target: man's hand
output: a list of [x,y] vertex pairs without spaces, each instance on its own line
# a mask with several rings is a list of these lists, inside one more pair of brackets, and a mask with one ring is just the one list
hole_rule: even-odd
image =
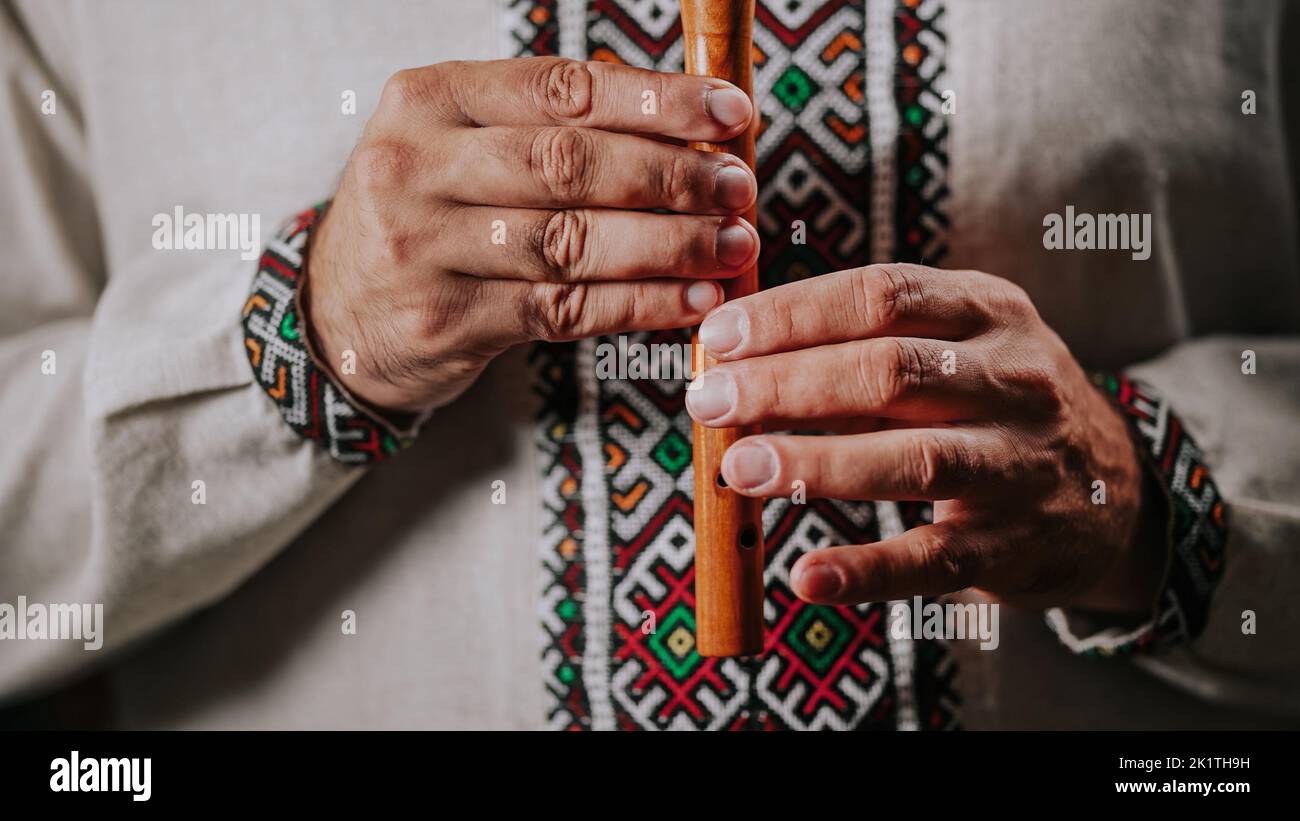
[[[702,345],[722,362],[699,376],[686,397],[691,416],[709,427],[762,423],[769,429],[820,429],[840,436],[757,435],[735,443],[724,457],[723,474],[729,486],[749,496],[788,496],[801,480],[809,496],[866,500],[934,500],[935,522],[875,544],[828,548],[802,557],[791,573],[794,590],[806,600],[833,603],[878,601],[978,587],[1004,601],[1029,606],[1071,605],[1134,613],[1151,607],[1163,568],[1161,552],[1138,538],[1143,488],[1135,449],[1119,413],[1089,381],[1058,336],[1042,321],[1024,291],[1004,279],[977,272],[890,265],[865,267],[787,285],[728,303],[710,314],[699,331]],[[1104,482],[1104,505],[1099,500],[1097,481]]]
[[[490,359],[515,343],[536,339],[565,340],[592,335],[693,325],[722,298],[715,279],[733,276],[757,259],[759,240],[755,229],[737,216],[753,203],[757,187],[751,171],[735,156],[689,150],[674,140],[723,141],[747,127],[753,110],[746,95],[726,82],[606,64],[539,58],[490,62],[454,62],[400,72],[389,80],[308,253],[307,316],[321,356],[352,393],[380,408],[415,412],[448,403],[470,385]],[[356,351],[356,374],[339,373],[343,350]]]

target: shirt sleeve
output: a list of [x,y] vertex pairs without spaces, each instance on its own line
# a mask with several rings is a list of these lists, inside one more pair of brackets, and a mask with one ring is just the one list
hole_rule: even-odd
[[[1210,336],[1181,343],[1157,358],[1128,369],[1127,375],[1146,385],[1139,389],[1155,401],[1157,423],[1143,423],[1140,415],[1129,415],[1131,424],[1152,431],[1176,422],[1187,458],[1174,456],[1167,473],[1148,460],[1148,475],[1165,488],[1174,506],[1169,512],[1171,571],[1182,576],[1178,610],[1168,606],[1180,583],[1171,574],[1153,617],[1136,631],[1112,630],[1097,634],[1079,614],[1056,611],[1047,618],[1068,646],[1097,653],[1134,652],[1133,662],[1159,678],[1207,699],[1253,710],[1300,715],[1300,556],[1300,383],[1300,336]],[[1278,29],[1280,100],[1285,120],[1291,191],[1300,196],[1300,57],[1294,45],[1300,35],[1300,6],[1287,3]],[[1220,534],[1218,519],[1196,503],[1217,493],[1226,519]],[[1179,555],[1177,533],[1190,535],[1187,547],[1205,551],[1203,555]],[[1209,591],[1209,597],[1195,596],[1197,590]],[[1200,478],[1202,495],[1192,483]]]
[[1133,367],[1116,385],[1128,385],[1131,421],[1151,446],[1147,466],[1168,491],[1170,571],[1154,617],[1138,631],[1086,637],[1086,624],[1063,612],[1049,613],[1049,621],[1072,649],[1098,652],[1139,652],[1136,661],[1153,674],[1206,698],[1250,708],[1300,713],[1300,610],[1300,426],[1300,338],[1291,336],[1245,337],[1220,336],[1184,342],[1156,359]]
[[[321,514],[363,473],[294,433],[257,383],[248,362],[241,316],[257,266],[228,251],[151,252],[111,271],[97,230],[101,193],[94,190],[76,87],[39,49],[14,5],[0,4],[0,211],[0,384],[0,546],[0,701],[45,687],[95,664],[106,655],[222,597],[265,564]],[[102,605],[99,642],[17,637],[20,606]]]

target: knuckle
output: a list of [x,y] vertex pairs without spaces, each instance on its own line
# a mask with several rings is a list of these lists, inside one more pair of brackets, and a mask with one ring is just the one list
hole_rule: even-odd
[[992,290],[995,295],[992,301],[1000,315],[1018,318],[1037,316],[1037,312],[1032,300],[1025,289],[1019,285],[1003,278],[988,275],[994,282]]
[[403,69],[390,76],[381,91],[380,105],[387,109],[402,109],[425,103],[430,98],[431,87],[423,71],[415,69]]
[[[660,106],[659,111],[663,111],[673,96],[680,96],[673,93],[677,90],[677,84],[673,82],[676,78],[671,75],[657,71],[653,71],[644,76],[645,90],[650,91]],[[697,107],[702,115],[704,107],[702,104]]]
[[586,247],[589,234],[589,221],[585,213],[579,210],[556,210],[546,217],[538,239],[539,253],[545,275],[557,281],[564,281],[573,277],[586,258],[587,252]]
[[902,467],[903,475],[909,478],[909,487],[926,496],[938,489],[949,467],[950,461],[950,451],[942,442],[932,437],[925,436],[914,440],[909,452],[905,456],[906,462]]
[[745,307],[745,312],[751,316],[750,328],[758,339],[764,338],[759,334],[770,335],[769,339],[798,339],[799,323],[796,317],[796,304],[794,300],[783,298],[770,298]]
[[1009,373],[1003,376],[1003,380],[1018,394],[1022,407],[1043,414],[1051,415],[1061,412],[1067,404],[1067,399],[1061,385],[1061,381],[1055,367],[1049,364],[1028,364],[1010,369]]
[[386,267],[392,269],[400,269],[410,264],[414,256],[415,237],[408,232],[399,229],[394,226],[388,226],[381,233],[379,240],[379,253]]
[[920,277],[903,265],[874,265],[859,270],[859,287],[856,297],[860,304],[861,315],[870,327],[885,328],[896,324],[919,310],[924,297]]
[[[935,535],[921,541],[917,548],[919,552],[918,558],[927,578],[932,579],[942,587],[954,590],[971,586],[974,582],[976,561],[972,554],[964,549],[955,538],[949,535]],[[936,590],[932,592],[949,592]]]
[[[445,335],[448,340],[454,343],[447,347],[451,350],[460,350],[465,347],[460,339],[456,339],[456,334],[469,330],[473,314],[473,306],[481,297],[477,288],[472,284],[468,287],[460,287],[459,283],[447,283],[439,287],[429,288],[423,299],[418,300],[422,333],[430,335]],[[455,333],[447,334],[453,328]]]
[[736,381],[741,384],[750,383],[758,388],[741,391],[738,404],[752,414],[777,417],[794,414],[797,409],[791,403],[797,401],[796,397],[789,396],[783,387],[786,376],[780,372],[778,368],[756,362],[750,362],[740,369],[741,375]]
[[537,129],[527,152],[528,163],[532,171],[541,184],[556,197],[565,201],[580,201],[587,193],[590,163],[594,156],[594,148],[591,137],[581,129],[567,127]]
[[674,219],[666,223],[662,233],[665,240],[664,245],[663,266],[671,271],[674,266],[691,268],[717,265],[717,238],[720,222],[703,219]]
[[586,285],[569,283],[544,283],[536,289],[536,294],[530,319],[532,333],[535,338],[550,342],[567,341],[580,335],[582,313],[587,294]]
[[694,157],[673,150],[658,164],[657,172],[651,176],[656,181],[657,195],[660,202],[680,208],[688,207],[692,192],[699,188],[691,183],[695,173]]
[[919,352],[914,344],[898,338],[891,338],[864,345],[858,360],[858,382],[865,397],[873,406],[883,407],[912,395],[921,387],[924,376],[924,366]]
[[539,108],[553,118],[563,121],[580,121],[589,117],[593,108],[594,75],[586,63],[561,59],[547,62],[538,73],[534,88]]
[[362,191],[370,194],[389,192],[404,185],[414,171],[417,163],[417,150],[411,145],[403,141],[390,139],[380,139],[359,147],[353,159],[354,176]]
[[1063,469],[1063,460],[1057,452],[1046,448],[1017,443],[1011,447],[1015,455],[1015,461],[1006,466],[1006,471],[1011,477],[1010,483],[1018,483],[1024,486],[1038,489],[1054,487],[1060,482]]
[[1067,398],[1062,387],[1062,381],[1056,368],[1045,365],[1032,368],[1030,372],[1031,386],[1040,408],[1045,412],[1051,414],[1056,414],[1064,410],[1067,404]]

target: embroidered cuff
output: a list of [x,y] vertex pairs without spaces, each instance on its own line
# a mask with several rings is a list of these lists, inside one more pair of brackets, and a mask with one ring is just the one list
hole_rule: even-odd
[[270,241],[261,257],[251,291],[242,311],[245,347],[257,382],[277,406],[286,422],[302,437],[318,442],[338,461],[349,464],[366,464],[380,461],[412,443],[421,418],[402,431],[367,408],[335,383],[313,355],[303,323],[299,298],[311,231],[328,204],[322,203],[299,215]]
[[1145,384],[1117,375],[1098,375],[1093,381],[1119,405],[1138,443],[1146,478],[1163,493],[1168,519],[1165,531],[1167,550],[1166,571],[1151,620],[1135,628],[1093,630],[1081,615],[1055,608],[1046,612],[1048,624],[1072,652],[1088,655],[1113,655],[1151,652],[1196,638],[1204,627],[1211,598],[1223,572],[1228,513],[1200,450],[1165,400]]

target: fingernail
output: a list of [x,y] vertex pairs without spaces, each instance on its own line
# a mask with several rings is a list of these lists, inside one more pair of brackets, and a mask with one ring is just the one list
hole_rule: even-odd
[[690,309],[695,312],[704,312],[712,308],[720,302],[722,295],[720,286],[712,282],[695,282],[686,289],[685,299]]
[[700,327],[698,335],[699,342],[706,350],[715,355],[725,354],[739,347],[747,334],[748,319],[744,311],[733,307],[726,307],[707,317]]
[[706,96],[706,108],[709,114],[719,123],[729,129],[736,128],[748,122],[752,108],[748,95],[736,88],[725,87],[710,89]]
[[730,165],[720,168],[715,179],[715,199],[718,205],[729,210],[741,210],[752,202],[756,194],[756,184],[749,170],[739,166]]
[[740,442],[728,449],[724,457],[725,474],[731,481],[733,485],[746,489],[760,488],[775,478],[777,470],[777,461],[775,453],[767,446],[758,442]]
[[739,224],[733,223],[723,227],[717,232],[716,243],[716,257],[721,264],[730,267],[738,266],[748,261],[753,253],[755,242],[753,234],[745,227]]
[[689,385],[686,397],[687,409],[693,417],[701,421],[710,421],[721,417],[730,412],[736,402],[736,387],[733,379],[726,372],[710,371],[700,375]]
[[796,577],[792,580],[798,595],[806,600],[823,601],[836,597],[843,586],[843,580],[837,569],[822,563],[805,563],[796,566]]

